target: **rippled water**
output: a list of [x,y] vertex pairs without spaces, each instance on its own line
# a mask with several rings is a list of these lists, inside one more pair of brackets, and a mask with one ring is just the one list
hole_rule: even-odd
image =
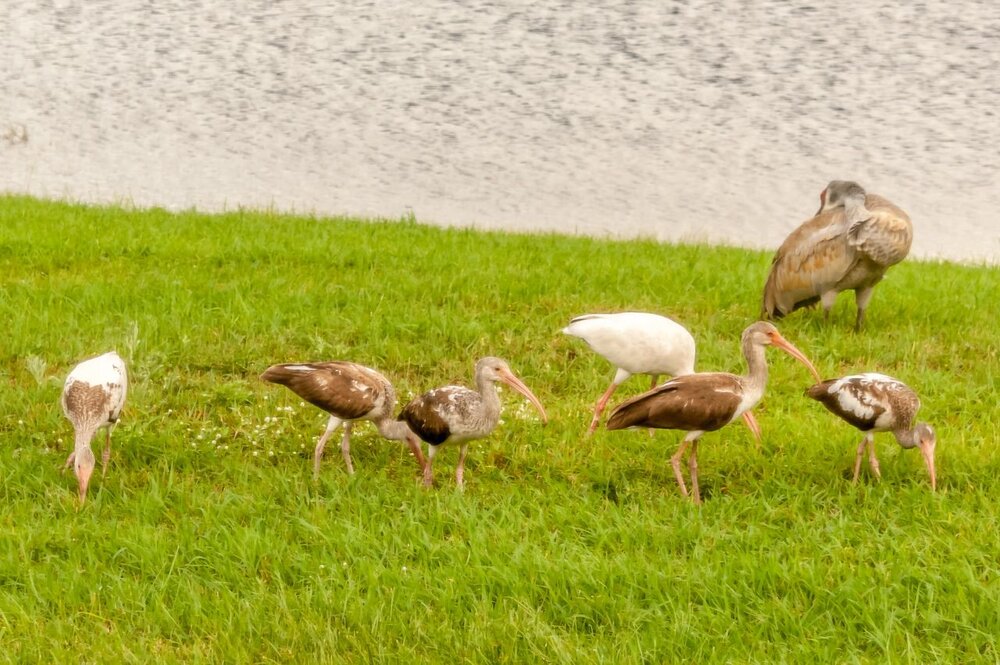
[[817,208],[819,192],[830,178],[854,179],[905,208],[914,220],[916,255],[1000,261],[1000,117],[1000,4],[992,1],[790,4],[776,0],[548,2],[311,2],[201,3],[190,0],[64,0],[13,4],[0,13],[0,189],[94,201],[118,200],[177,208],[217,209],[241,205],[396,217],[411,211],[423,222],[712,241],[771,248]]

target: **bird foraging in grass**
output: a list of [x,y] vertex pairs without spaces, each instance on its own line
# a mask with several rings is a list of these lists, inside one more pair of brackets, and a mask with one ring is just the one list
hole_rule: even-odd
[[422,439],[428,443],[427,463],[424,469],[424,485],[432,486],[432,463],[441,445],[452,443],[461,445],[456,471],[456,482],[459,488],[464,488],[464,464],[469,442],[489,435],[498,424],[501,407],[496,384],[502,381],[527,398],[541,414],[543,423],[547,423],[547,416],[541,402],[511,370],[506,361],[495,357],[483,357],[475,364],[475,390],[460,386],[450,385],[431,390],[415,398],[404,407],[399,416]]
[[880,469],[874,447],[874,433],[891,431],[899,444],[906,449],[919,448],[929,474],[932,492],[936,490],[936,472],[935,463],[936,433],[929,424],[922,422],[914,423],[920,401],[916,393],[905,384],[897,379],[879,373],[864,373],[820,382],[808,388],[805,394],[821,403],[831,412],[866,434],[857,447],[852,483],[857,481],[864,452],[868,449],[870,467],[877,478],[881,478]]
[[862,327],[866,310],[876,284],[881,281],[889,267],[903,260],[909,252],[913,237],[911,221],[905,212],[884,198],[867,192],[857,183],[848,181],[831,181],[820,195],[821,206],[815,216],[798,227],[787,237],[775,254],[763,293],[762,318],[779,319],[797,309],[820,303],[827,318],[837,296],[841,291],[854,290],[857,304],[856,331]]
[[110,456],[111,432],[118,420],[125,403],[128,383],[125,363],[117,353],[112,351],[84,361],[75,366],[65,381],[61,397],[62,410],[74,427],[74,448],[65,463],[64,471],[72,465],[78,482],[78,493],[81,504],[85,502],[90,481],[96,461],[91,446],[92,440],[98,430],[104,428],[106,432],[106,442],[102,457],[102,480],[105,476]]
[[701,503],[697,471],[697,444],[703,433],[720,429],[742,415],[757,404],[764,394],[768,377],[768,370],[765,349],[768,345],[780,348],[804,364],[818,381],[819,376],[812,364],[804,354],[782,337],[774,325],[767,322],[757,322],[746,328],[741,335],[741,347],[748,366],[748,374],[742,375],[720,372],[703,372],[677,377],[617,406],[608,420],[606,427],[611,430],[639,427],[682,430],[688,432],[670,461],[682,495],[689,496],[680,467],[683,454],[690,445],[691,451],[688,459],[692,489],[690,495],[695,504]]
[[376,370],[356,363],[344,361],[278,364],[269,367],[261,376],[262,380],[286,386],[295,394],[330,414],[326,429],[317,443],[314,453],[314,478],[318,478],[325,445],[334,431],[343,423],[344,428],[341,450],[348,474],[354,473],[350,452],[350,437],[353,424],[358,421],[367,420],[373,422],[381,435],[386,439],[406,442],[423,470],[426,463],[417,439],[407,426],[391,417],[396,405],[396,396],[392,384]]
[[[696,351],[694,338],[684,326],[665,316],[643,312],[624,312],[608,314],[587,314],[573,318],[561,332],[584,340],[597,354],[605,358],[616,367],[616,373],[610,385],[596,403],[592,420],[587,433],[589,437],[597,428],[606,405],[618,386],[634,374],[645,374],[651,376],[651,389],[656,387],[660,374],[676,377],[694,373]],[[756,439],[760,441],[760,428],[749,409],[742,416]]]

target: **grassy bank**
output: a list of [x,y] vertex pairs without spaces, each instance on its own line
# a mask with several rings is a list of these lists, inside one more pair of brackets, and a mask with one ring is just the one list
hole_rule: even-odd
[[[919,455],[878,436],[883,481],[848,482],[858,433],[801,394],[810,377],[789,357],[771,352],[770,388],[757,412],[765,437],[759,452],[743,426],[705,436],[699,457],[705,505],[699,509],[679,497],[667,459],[679,441],[678,433],[606,432],[583,439],[591,407],[613,373],[605,361],[557,331],[576,313],[633,309],[666,313],[687,325],[699,343],[698,368],[743,371],[737,336],[756,317],[769,255],[736,249],[445,230],[408,223],[305,218],[254,213],[203,215],[87,207],[0,197],[0,474],[0,658],[19,661],[312,662],[419,659],[435,662],[1000,661],[1000,531],[997,384],[1000,269],[904,261],[875,292],[864,333],[854,334],[852,299],[842,296],[829,326],[814,312],[795,313],[779,327],[828,376],[874,369],[903,378],[922,394],[922,416],[938,428],[939,493],[931,495]],[[311,450],[327,419],[286,390],[255,378],[271,362],[346,358],[381,368],[405,398],[436,385],[470,382],[473,360],[488,353],[503,356],[545,404],[552,422],[544,429],[519,397],[505,391],[505,422],[491,438],[471,446],[463,495],[452,486],[456,449],[438,455],[436,488],[418,488],[416,465],[403,446],[379,440],[369,424],[355,428],[355,477],[347,477],[334,446],[316,486],[311,481]],[[132,383],[106,482],[93,481],[87,506],[78,512],[72,475],[59,475],[73,435],[58,406],[62,379],[78,360],[114,347],[127,359]],[[623,385],[621,399],[646,388],[646,378]]]

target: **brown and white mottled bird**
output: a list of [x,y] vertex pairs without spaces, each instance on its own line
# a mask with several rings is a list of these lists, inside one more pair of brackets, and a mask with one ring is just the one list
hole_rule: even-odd
[[745,375],[717,372],[703,372],[677,377],[643,394],[624,402],[615,408],[606,425],[607,429],[612,430],[640,427],[683,430],[688,432],[677,451],[670,459],[682,495],[689,496],[680,467],[682,457],[689,444],[691,448],[689,463],[693,502],[701,503],[697,472],[697,443],[705,432],[715,431],[732,422],[758,403],[765,391],[768,375],[765,347],[773,345],[785,351],[803,363],[819,381],[819,376],[812,364],[804,354],[782,337],[774,325],[767,322],[756,322],[742,332],[741,347],[750,371]]
[[[694,373],[696,351],[694,338],[684,326],[668,317],[644,312],[624,312],[607,314],[587,314],[573,318],[561,332],[584,340],[597,353],[616,366],[616,373],[609,387],[596,403],[588,435],[595,431],[608,401],[618,386],[634,374],[644,374],[652,377],[651,389],[656,387],[660,374],[675,377]],[[751,411],[742,414],[747,425],[759,441],[761,433]]]
[[63,471],[72,465],[78,481],[78,491],[81,504],[85,501],[91,477],[96,461],[91,447],[92,439],[100,428],[106,428],[106,442],[102,457],[102,479],[106,474],[110,453],[111,431],[117,422],[125,403],[128,383],[125,363],[117,353],[112,351],[79,363],[70,373],[65,382],[61,398],[63,411],[74,427],[74,449],[67,459]]
[[874,475],[880,479],[880,470],[874,447],[874,433],[891,431],[902,448],[919,447],[929,474],[932,491],[936,489],[935,450],[936,436],[934,429],[925,422],[913,423],[920,404],[919,398],[913,390],[897,379],[877,373],[865,373],[820,382],[807,389],[806,394],[821,403],[831,412],[866,434],[858,446],[853,473],[853,482],[857,481],[865,448],[869,450],[869,462]]
[[905,212],[884,198],[866,192],[859,184],[848,181],[831,181],[820,195],[821,205],[816,215],[793,231],[776,251],[763,293],[762,318],[777,319],[799,308],[821,303],[826,319],[838,294],[846,290],[854,290],[857,304],[856,330],[861,328],[874,287],[884,276],[888,268],[904,259],[908,253],[912,242],[912,223]]
[[476,390],[460,386],[451,385],[433,389],[417,397],[405,406],[399,416],[422,439],[428,443],[427,463],[424,469],[424,485],[432,485],[432,464],[440,446],[447,443],[460,444],[459,460],[456,470],[456,483],[460,488],[464,486],[464,464],[469,441],[485,437],[491,433],[498,423],[501,406],[495,382],[502,381],[524,396],[534,405],[541,415],[543,423],[547,423],[547,416],[541,402],[519,378],[512,373],[506,361],[495,357],[483,357],[476,363],[475,372]]
[[407,426],[393,418],[396,396],[392,384],[379,372],[363,365],[346,361],[326,362],[277,364],[268,368],[260,377],[265,381],[286,386],[298,396],[331,414],[326,429],[316,445],[314,453],[314,477],[318,478],[325,445],[334,431],[343,423],[344,428],[341,450],[349,475],[354,473],[350,452],[350,434],[355,421],[367,420],[373,422],[381,436],[387,439],[406,442],[423,470],[426,463],[417,439]]

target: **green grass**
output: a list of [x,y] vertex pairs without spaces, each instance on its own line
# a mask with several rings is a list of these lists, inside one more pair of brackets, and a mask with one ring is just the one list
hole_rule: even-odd
[[[699,342],[699,368],[743,371],[737,336],[756,317],[769,255],[740,249],[437,229],[408,222],[305,218],[253,212],[210,215],[83,206],[0,197],[0,464],[0,658],[20,662],[735,662],[1000,662],[1000,463],[997,398],[1000,269],[910,260],[892,269],[872,300],[865,332],[853,334],[853,301],[842,295],[829,326],[814,312],[797,312],[780,329],[828,376],[876,370],[902,378],[922,394],[922,416],[938,429],[939,493],[931,494],[920,456],[878,435],[883,481],[848,482],[859,433],[802,395],[809,374],[789,357],[771,351],[771,383],[757,412],[765,437],[760,452],[740,425],[704,437],[699,458],[705,505],[698,509],[679,496],[667,459],[681,438],[674,432],[600,432],[584,441],[590,408],[613,374],[606,362],[558,331],[573,314],[643,309],[669,314],[687,325]],[[416,464],[402,445],[379,440],[370,424],[356,427],[353,449],[357,476],[347,477],[334,444],[317,485],[311,482],[311,451],[325,415],[256,376],[272,362],[347,358],[381,368],[404,398],[444,383],[468,383],[477,356],[504,356],[545,404],[552,422],[544,428],[520,397],[505,391],[506,423],[470,449],[464,495],[454,490],[455,449],[437,456],[435,489],[419,488]],[[87,506],[78,511],[73,474],[59,475],[73,435],[58,406],[62,380],[75,362],[115,347],[130,363],[131,387],[105,482],[95,476]],[[622,399],[646,388],[646,378],[633,378],[619,390]]]

